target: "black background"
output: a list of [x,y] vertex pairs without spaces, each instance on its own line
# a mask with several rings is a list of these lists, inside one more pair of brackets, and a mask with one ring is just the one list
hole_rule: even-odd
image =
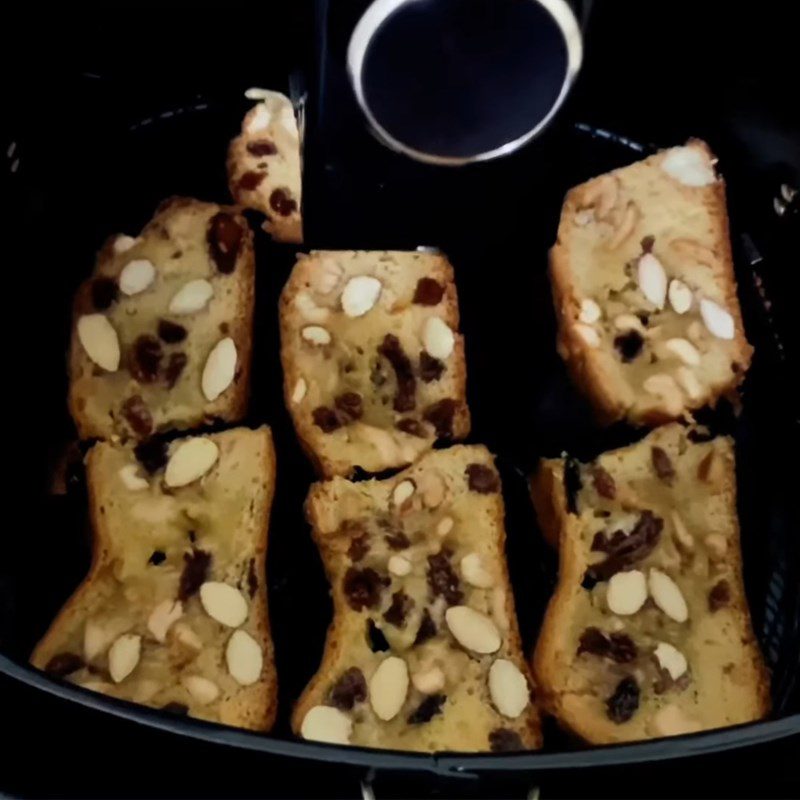
[[[517,165],[538,163],[544,173],[557,167],[547,161],[548,136],[517,159],[479,168],[489,189],[477,196],[468,191],[471,177],[407,164],[371,141],[343,101],[332,108],[316,79],[318,36],[308,4],[290,1],[285,4],[177,4],[28,11],[6,20],[3,71],[7,110],[2,124],[14,131],[27,127],[50,103],[54,174],[71,153],[62,149],[77,104],[70,109],[70,80],[87,72],[98,76],[97,103],[105,93],[125,91],[131,107],[189,93],[214,96],[258,82],[257,75],[306,69],[315,128],[308,147],[329,166],[324,176],[307,176],[311,243],[348,247],[348,216],[370,230],[379,247],[463,241],[476,226],[491,226],[500,234],[514,213],[499,189],[536,190]],[[800,184],[800,129],[797,102],[797,59],[791,3],[641,2],[601,0],[594,5],[582,75],[558,125],[579,120],[618,131],[644,143],[671,144],[696,135],[710,140],[723,160],[729,181],[748,188],[738,193],[731,215],[744,217],[766,260],[778,317],[792,320],[793,295],[779,289],[798,260],[796,233],[773,213],[773,200],[782,182]],[[0,678],[0,701],[6,744],[0,755],[0,789],[16,796],[358,796],[361,775],[349,770],[302,765],[185,740],[80,709]],[[524,796],[532,786],[541,786],[542,796],[796,796],[798,741],[663,766],[630,767],[561,774],[520,775],[481,783],[467,781],[433,785],[432,779],[378,775],[374,780],[376,796]],[[352,210],[333,231],[323,220],[331,203]],[[364,3],[336,0],[338,26],[357,13]],[[114,163],[109,163],[102,191],[117,191]],[[787,325],[787,346],[795,346]]]

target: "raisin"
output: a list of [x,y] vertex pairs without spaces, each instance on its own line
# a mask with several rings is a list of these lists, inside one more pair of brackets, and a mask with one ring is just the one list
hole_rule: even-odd
[[584,653],[601,656],[607,655],[609,647],[609,641],[600,629],[592,626],[585,629],[579,640],[579,644],[576,655],[579,656]]
[[207,242],[211,257],[219,271],[224,274],[231,274],[235,268],[244,233],[237,221],[229,214],[225,212],[219,212],[210,219],[207,231]]
[[154,550],[148,560],[149,564],[157,566],[164,562],[166,558],[166,554],[160,550]]
[[427,353],[423,349],[420,353],[419,372],[421,378],[426,384],[439,379],[445,370],[445,366],[443,362]]
[[390,650],[390,646],[383,633],[374,622],[371,618],[367,622],[367,640],[372,652],[385,652]]
[[170,355],[165,372],[165,377],[168,388],[173,388],[183,371],[188,361],[187,354],[180,352],[175,352]]
[[286,189],[278,188],[273,191],[269,199],[270,207],[281,216],[288,216],[294,212],[297,208],[297,202],[292,198],[290,193]]
[[79,656],[72,653],[61,653],[52,657],[47,663],[44,668],[45,672],[55,677],[62,678],[80,669],[84,666],[84,660]]
[[643,253],[651,253],[653,249],[655,241],[655,236],[651,235],[646,235],[648,236],[643,237],[640,244]]
[[133,345],[132,358],[130,366],[130,371],[137,380],[143,383],[152,383],[157,379],[162,355],[161,343],[153,336],[143,334],[136,339]]
[[614,345],[620,355],[623,362],[628,363],[632,362],[640,353],[644,344],[644,340],[640,333],[632,329],[618,336],[614,340]]
[[255,191],[262,182],[266,176],[266,171],[247,171],[238,179],[238,189],[246,191]]
[[429,722],[435,715],[441,713],[442,707],[447,698],[444,694],[434,694],[425,698],[415,710],[408,716],[407,721],[410,724],[420,724]]
[[487,494],[500,491],[500,484],[499,477],[493,469],[482,464],[476,463],[467,465],[465,471],[468,481],[469,489],[478,493]]
[[590,627],[585,630],[580,639],[577,656],[585,652],[590,654],[609,658],[618,663],[628,663],[634,660],[638,654],[638,650],[634,642],[626,633],[612,633],[608,636],[595,627]]
[[143,438],[148,436],[152,432],[153,426],[153,419],[148,407],[140,395],[134,395],[126,400],[122,406],[122,413],[131,428],[138,437]]
[[427,608],[423,612],[418,630],[413,645],[419,645],[434,637],[437,633],[436,625]]
[[638,653],[638,649],[631,637],[624,633],[612,632],[609,637],[610,641],[609,657],[618,663],[629,663],[637,658]]
[[643,511],[639,519],[631,532],[628,536],[614,534],[607,546],[608,557],[603,561],[590,567],[587,571],[594,580],[605,581],[618,572],[632,566],[643,559],[652,552],[659,540],[663,526],[663,519],[656,517],[651,511]]
[[444,549],[438,553],[428,556],[428,563],[427,580],[433,595],[443,596],[449,605],[457,605],[463,600],[463,593],[460,588],[459,579],[451,564],[450,559],[451,551]]
[[118,287],[116,282],[112,279],[108,277],[98,277],[91,283],[91,295],[93,307],[98,311],[102,311],[106,310],[117,300],[118,294]]
[[660,480],[669,485],[671,484],[675,476],[675,471],[671,461],[666,451],[659,447],[651,447],[651,459],[652,465],[656,473]]
[[452,436],[453,432],[453,420],[456,408],[456,400],[445,398],[427,407],[423,414],[424,420],[433,424],[438,437],[448,438]]
[[378,349],[378,353],[390,363],[395,373],[397,385],[393,408],[399,412],[405,412],[413,410],[416,404],[416,380],[414,376],[411,361],[403,350],[398,338],[392,334],[387,334]]
[[313,422],[327,434],[339,428],[341,424],[338,416],[334,410],[325,406],[320,406],[313,410],[312,414]]
[[584,590],[589,591],[593,590],[599,581],[593,574],[590,567],[585,573],[582,580],[581,585]]
[[340,421],[346,422],[358,420],[363,416],[363,408],[362,397],[358,393],[352,392],[346,392],[336,397],[334,402],[337,410]]
[[424,425],[419,421],[412,418],[406,418],[397,422],[395,426],[398,430],[413,436],[426,439],[427,431]]
[[444,286],[434,279],[428,277],[424,277],[418,280],[413,299],[413,303],[426,306],[436,306],[441,300],[445,291]]
[[149,439],[138,444],[134,449],[134,453],[137,459],[149,474],[153,474],[164,466],[167,461],[167,446],[164,441],[157,439]]
[[506,728],[498,728],[490,732],[488,739],[491,752],[513,752],[520,751],[524,749],[523,743],[518,733]]
[[402,550],[408,548],[410,545],[410,540],[404,532],[400,530],[396,530],[385,536],[385,540],[391,549],[396,550]]
[[272,155],[277,153],[277,147],[270,139],[260,139],[258,140],[249,142],[246,146],[247,151],[252,155],[259,157],[262,156]]
[[365,533],[362,535],[352,538],[347,553],[352,562],[357,562],[362,560],[369,550],[368,535]]
[[607,470],[599,466],[595,466],[592,471],[593,486],[599,495],[607,499],[614,499],[616,495],[616,485],[614,479]]
[[178,702],[171,702],[161,707],[162,711],[178,716],[184,716],[188,715],[188,706]]
[[404,628],[408,614],[414,606],[414,600],[401,590],[393,594],[391,604],[383,616],[386,621],[399,628]]
[[592,551],[610,553],[615,551],[627,538],[626,534],[621,529],[613,532],[609,539],[603,531],[598,531],[594,536],[591,548]]
[[351,667],[344,672],[330,690],[329,701],[331,705],[343,711],[352,710],[356,703],[363,702],[367,699],[367,685],[362,671],[356,667]]
[[185,601],[196,593],[206,580],[211,562],[211,553],[198,549],[194,549],[190,552],[184,554],[184,567],[179,581],[178,600]]
[[343,589],[351,608],[357,611],[367,608],[372,608],[378,605],[380,600],[381,588],[389,584],[389,579],[380,575],[372,568],[357,569],[351,566],[347,571],[343,580]]
[[730,603],[731,597],[730,586],[726,580],[720,580],[711,590],[708,597],[708,605],[711,612],[714,612]]
[[565,461],[563,481],[566,492],[567,506],[568,512],[574,514],[578,514],[578,495],[582,488],[582,484],[580,464],[577,460],[571,457],[567,457]]
[[635,678],[629,676],[622,679],[618,684],[614,692],[606,701],[608,717],[615,723],[620,724],[630,720],[638,708],[640,697],[640,690]]
[[255,567],[255,559],[251,558],[249,564],[247,578],[248,591],[251,598],[255,595],[258,587],[258,579]]
[[164,319],[160,319],[158,323],[158,335],[165,343],[172,344],[178,343],[184,340],[187,335],[187,331],[185,327],[177,323]]

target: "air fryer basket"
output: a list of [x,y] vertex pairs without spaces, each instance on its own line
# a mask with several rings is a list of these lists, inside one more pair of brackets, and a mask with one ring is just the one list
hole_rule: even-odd
[[[163,198],[176,194],[226,201],[225,149],[248,105],[242,91],[254,83],[290,91],[285,73],[250,75],[197,96],[93,74],[69,75],[46,108],[32,103],[4,146],[11,211],[6,215],[6,301],[20,321],[7,335],[6,393],[7,495],[25,514],[6,518],[4,555],[0,562],[0,670],[24,682],[90,707],[184,735],[278,755],[379,768],[403,768],[449,774],[521,768],[546,769],[674,758],[766,741],[800,731],[800,537],[789,456],[798,451],[798,407],[789,387],[798,370],[781,338],[784,321],[773,312],[771,280],[738,199],[748,188],[729,181],[736,266],[745,325],[757,353],[744,389],[741,413],[725,406],[702,417],[714,430],[735,435],[746,585],[756,631],[772,675],[773,714],[765,722],[673,739],[604,748],[584,748],[549,725],[543,751],[508,755],[423,755],[326,746],[294,740],[287,725],[291,706],[317,667],[332,609],[323,570],[301,510],[313,473],[298,445],[282,399],[276,310],[278,295],[294,259],[295,248],[274,244],[257,228],[257,295],[252,399],[247,424],[270,423],[276,438],[279,483],[272,515],[268,561],[270,606],[280,686],[279,720],[269,736],[167,715],[57,682],[25,665],[32,647],[89,566],[86,492],[67,409],[65,364],[71,293],[92,266],[95,251],[110,232],[136,233]],[[555,328],[545,267],[563,193],[570,185],[643,156],[653,148],[586,125],[565,123],[516,159],[469,171],[442,173],[381,152],[359,167],[361,155],[377,149],[355,119],[328,107],[344,76],[324,74],[309,84],[306,126],[305,171],[306,249],[437,246],[449,255],[456,268],[468,362],[468,392],[474,427],[469,441],[486,443],[498,456],[507,508],[508,556],[525,647],[530,652],[556,576],[557,560],[541,539],[525,483],[538,458],[568,451],[583,459],[643,435],[623,426],[600,430],[570,383],[554,347]],[[297,102],[304,89],[294,78],[290,89]],[[56,132],[48,120],[69,119]]]

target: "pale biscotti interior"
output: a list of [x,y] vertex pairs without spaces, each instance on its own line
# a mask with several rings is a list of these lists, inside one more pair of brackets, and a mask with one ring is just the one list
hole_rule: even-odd
[[134,448],[106,443],[96,444],[88,453],[87,472],[94,537],[93,562],[88,576],[62,610],[31,656],[31,664],[67,681],[107,695],[198,718],[251,729],[266,730],[272,725],[276,708],[276,679],[267,610],[265,567],[268,522],[275,480],[275,461],[270,429],[263,427],[257,430],[235,429],[207,436],[177,439],[168,447],[151,441]]
[[540,521],[550,541],[559,542],[559,582],[547,611],[534,656],[534,670],[541,702],[561,723],[591,743],[601,744],[674,735],[748,722],[764,717],[769,707],[768,676],[752,631],[742,580],[732,440],[723,436],[702,442],[676,423],[656,430],[639,443],[601,455],[594,463],[584,465],[559,459],[545,461],[533,482],[533,495]]
[[247,93],[248,98],[260,101],[247,114],[243,120],[241,134],[232,141],[229,148],[227,166],[230,192],[238,204],[264,213],[267,219],[263,227],[276,241],[302,243],[301,188],[301,162],[299,132],[291,101],[284,95],[274,91],[252,88]]
[[715,403],[719,397],[731,393],[743,379],[753,353],[745,338],[732,267],[724,184],[715,174],[713,157],[705,143],[693,141],[584,183],[568,192],[563,206],[556,243],[551,252],[551,277],[559,327],[558,348],[578,383],[605,422],[625,418],[636,424],[656,424],[687,416],[691,410]]
[[459,313],[452,266],[443,255],[422,252],[320,251],[299,258],[282,293],[280,305],[281,347],[286,402],[303,445],[324,475],[350,475],[357,466],[372,473],[408,465],[440,438],[461,439],[469,432],[463,336],[458,333]]
[[185,198],[174,198],[164,203],[138,237],[116,236],[101,250],[93,276],[79,288],[74,305],[74,322],[70,358],[70,408],[81,438],[144,438],[156,432],[194,427],[214,420],[239,421],[245,413],[248,395],[254,289],[254,262],[252,235],[244,218],[233,209]]
[[305,738],[344,744],[418,751],[505,751],[536,748],[540,745],[539,714],[531,701],[529,677],[522,652],[504,554],[504,514],[500,480],[488,451],[483,446],[457,446],[423,455],[415,465],[391,478],[354,483],[338,478],[312,486],[305,506],[332,588],[334,613],[320,669],[294,708],[293,730]]

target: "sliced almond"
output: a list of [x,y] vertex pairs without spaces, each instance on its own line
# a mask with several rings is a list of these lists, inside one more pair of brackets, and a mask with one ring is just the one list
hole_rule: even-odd
[[454,521],[451,517],[445,516],[437,524],[436,529],[436,533],[440,538],[444,538],[454,528]]
[[135,259],[126,264],[119,274],[118,283],[120,291],[125,295],[132,296],[140,293],[148,289],[155,279],[156,273],[154,265],[148,259]]
[[330,309],[324,307],[318,306],[308,292],[300,292],[295,297],[294,304],[305,321],[315,323],[323,323],[327,321],[331,313]]
[[233,628],[238,627],[246,621],[248,614],[248,604],[242,593],[235,587],[218,581],[207,581],[200,586],[199,594],[202,606],[208,615],[222,624]]
[[174,637],[179,643],[192,650],[199,651],[203,648],[203,643],[199,636],[187,625],[183,623],[176,623],[172,629]]
[[705,546],[712,560],[717,561],[724,559],[727,554],[728,546],[726,538],[720,534],[709,534],[704,540]]
[[686,714],[677,704],[668,704],[659,709],[654,715],[648,726],[648,731],[654,736],[672,736],[693,733],[703,730],[700,722]]
[[703,389],[699,380],[692,370],[685,366],[681,366],[676,369],[675,376],[678,383],[690,399],[695,400],[699,400],[703,395]]
[[647,599],[647,586],[644,574],[639,570],[631,570],[624,572],[617,572],[609,579],[606,599],[609,609],[615,614],[622,616],[632,615],[639,611]]
[[369,699],[373,710],[380,719],[386,721],[393,719],[399,712],[407,696],[409,681],[408,669],[406,663],[403,659],[391,656],[382,661],[372,676],[369,683]]
[[171,298],[168,309],[171,313],[177,315],[185,315],[195,313],[206,307],[214,294],[213,285],[207,280],[202,278],[189,281],[182,286]]
[[639,317],[633,314],[622,314],[615,317],[614,323],[613,323],[616,329],[622,331],[634,330],[642,334],[645,334],[645,328]]
[[670,281],[668,289],[668,296],[670,304],[675,312],[681,315],[689,311],[693,302],[693,297],[691,289],[685,283],[678,279],[674,279]]
[[436,316],[428,317],[423,329],[423,345],[428,354],[440,360],[446,360],[452,354],[455,343],[455,337],[453,332],[447,324],[440,318]]
[[305,398],[307,391],[307,384],[304,378],[300,377],[297,381],[292,392],[291,400],[293,404],[299,404]]
[[714,265],[718,259],[714,251],[710,248],[691,238],[677,238],[669,241],[669,248],[679,257],[683,260],[688,260],[709,266]]
[[183,614],[183,606],[180,600],[173,600],[170,598],[164,600],[155,606],[149,616],[147,622],[148,629],[157,641],[163,643],[172,624],[178,620]]
[[258,104],[248,116],[248,120],[246,126],[246,133],[254,133],[266,130],[270,126],[272,119],[272,115],[268,108],[263,104]]
[[182,678],[181,682],[192,697],[195,700],[202,705],[207,705],[214,702],[220,694],[220,690],[216,683],[209,679],[198,675],[187,675]]
[[134,492],[144,490],[149,487],[149,482],[141,476],[138,465],[134,464],[129,464],[122,467],[118,472],[120,479],[127,489]]
[[646,299],[659,309],[664,309],[667,291],[667,278],[666,273],[660,261],[651,253],[645,253],[638,259],[637,271],[639,287]]
[[654,568],[649,571],[648,583],[651,596],[658,607],[672,619],[680,623],[685,622],[688,618],[688,608],[681,590],[669,575]]
[[401,577],[405,576],[411,573],[412,569],[412,565],[408,558],[395,554],[388,559],[388,569],[391,574]]
[[686,186],[699,187],[710,185],[716,181],[716,176],[710,159],[706,153],[698,147],[685,146],[670,149],[663,157],[660,165],[662,169],[673,178]]
[[496,652],[502,643],[502,639],[498,630],[493,621],[485,615],[467,606],[462,605],[449,607],[445,613],[445,619],[451,633],[461,646],[470,651],[481,654],[488,654]]
[[223,393],[227,390],[234,380],[237,363],[237,351],[233,338],[227,337],[219,341],[210,352],[204,367],[201,380],[201,386],[204,395],[209,402],[213,402]]
[[664,348],[679,358],[682,362],[688,366],[696,366],[700,364],[700,353],[691,342],[686,339],[680,338],[672,338],[664,341]]
[[419,490],[421,494],[423,504],[426,508],[433,509],[438,508],[444,500],[446,492],[446,487],[443,478],[437,473],[433,471],[428,471],[420,477],[419,484]]
[[576,334],[591,348],[598,348],[600,344],[600,337],[596,329],[589,325],[582,323],[576,323],[573,327]]
[[692,552],[694,549],[694,540],[677,511],[672,511],[671,516],[674,534],[674,538],[679,549],[685,552]]
[[343,276],[344,272],[344,268],[332,258],[324,258],[319,263],[315,264],[313,269],[310,273],[310,280],[313,290],[323,296],[328,295],[334,291],[338,286]]
[[591,325],[600,320],[602,313],[601,309],[597,302],[589,298],[582,299],[579,317],[580,322]]
[[530,690],[525,676],[513,662],[505,659],[496,659],[489,670],[488,680],[490,696],[495,707],[503,716],[513,719],[518,718],[530,702]]
[[214,465],[217,461],[219,456],[219,449],[214,441],[206,437],[192,437],[179,442],[170,456],[166,467],[164,479],[166,486],[173,488],[183,487],[197,480],[206,474]]
[[401,508],[406,501],[414,494],[416,488],[415,484],[412,480],[406,479],[397,484],[392,493],[392,502],[396,508]]
[[621,220],[619,224],[613,232],[607,244],[608,250],[616,250],[627,241],[635,229],[639,221],[640,215],[638,208],[633,202],[629,202],[624,211]]
[[82,315],[77,322],[77,336],[88,357],[101,368],[109,372],[114,372],[119,368],[120,358],[120,347],[117,333],[107,318],[101,314]]
[[706,298],[700,299],[700,310],[702,319],[707,329],[717,338],[728,340],[732,340],[735,335],[735,326],[733,316],[718,304]]
[[263,654],[260,646],[252,636],[243,630],[235,630],[231,636],[226,647],[226,662],[229,673],[240,685],[246,686],[254,684],[259,680],[263,666]]
[[617,181],[613,177],[606,175],[596,179],[584,190],[579,202],[581,208],[594,207],[594,215],[599,220],[604,219],[615,205],[617,201],[619,189]]
[[324,346],[330,344],[331,340],[331,334],[323,327],[316,325],[310,325],[304,327],[301,331],[302,338],[309,343],[315,346]]
[[112,680],[116,683],[123,681],[135,668],[140,660],[141,648],[141,636],[128,633],[120,636],[114,641],[109,650],[108,657],[108,667]]
[[493,576],[485,567],[479,554],[475,553],[469,553],[462,558],[460,564],[461,575],[466,582],[471,585],[478,588],[489,588],[493,586],[494,582]]
[[671,416],[679,416],[683,408],[683,400],[681,392],[675,380],[670,375],[660,373],[650,376],[643,382],[643,387],[646,392],[660,398],[662,401],[665,409]]
[[412,683],[415,688],[422,693],[428,695],[436,694],[444,688],[446,681],[444,673],[440,668],[434,666],[429,669],[415,673],[412,677]]
[[318,705],[313,707],[306,713],[301,726],[301,735],[303,739],[333,744],[349,744],[352,733],[353,724],[351,719],[339,709],[329,706]]
[[682,676],[688,669],[688,663],[684,655],[676,648],[672,644],[665,642],[660,642],[656,648],[654,654],[661,668],[666,670],[672,679],[676,680]]
[[372,276],[360,275],[352,278],[346,283],[342,293],[341,300],[343,311],[348,317],[355,318],[363,316],[371,310],[380,296],[382,285],[378,279]]
[[115,239],[113,243],[113,250],[115,254],[121,254],[126,252],[133,248],[140,240],[131,236],[120,234]]

